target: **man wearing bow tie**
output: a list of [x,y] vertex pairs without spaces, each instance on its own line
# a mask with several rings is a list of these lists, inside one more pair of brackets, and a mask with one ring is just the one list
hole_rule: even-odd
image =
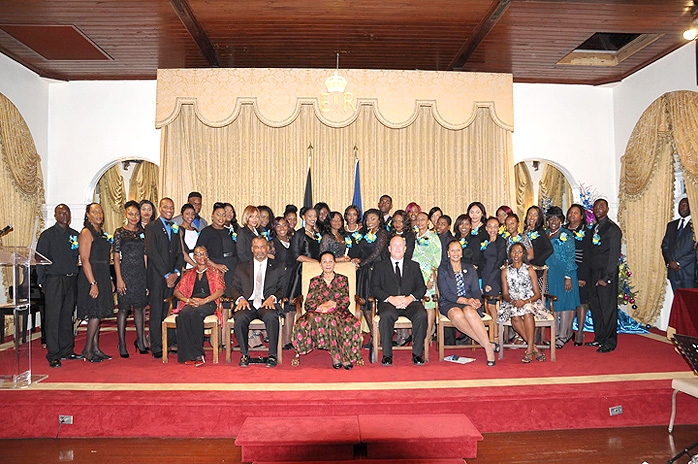
[[689,202],[687,198],[682,198],[679,203],[678,210],[680,218],[668,223],[665,235],[661,245],[663,257],[668,271],[667,275],[674,292],[680,288],[696,288],[696,245],[691,217]]
[[[194,191],[189,193],[187,202],[194,207],[195,215],[192,225],[196,228],[198,232],[201,232],[208,224],[206,220],[200,216],[200,212],[202,208],[202,196],[200,192]],[[181,225],[183,220],[181,215],[178,215],[171,220],[176,224]]]
[[163,198],[159,205],[160,218],[146,225],[145,234],[145,249],[148,260],[147,279],[147,287],[149,291],[150,314],[149,321],[149,335],[152,353],[154,358],[161,358],[163,354],[162,339],[162,322],[167,314],[164,299],[172,295],[183,265],[183,257],[178,225],[172,221],[174,210],[174,202],[169,198]]

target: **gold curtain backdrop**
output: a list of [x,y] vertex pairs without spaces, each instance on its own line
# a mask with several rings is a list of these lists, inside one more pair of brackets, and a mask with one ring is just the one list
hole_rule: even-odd
[[638,292],[636,299],[637,310],[630,309],[631,315],[641,323],[654,324],[661,310],[666,286],[666,270],[660,248],[666,224],[673,217],[674,163],[673,154],[677,155],[684,177],[689,202],[694,206],[698,200],[698,93],[687,91],[679,91],[665,94],[653,102],[645,111],[634,128],[621,161],[619,220],[627,247],[628,263],[633,272],[630,281]]
[[302,204],[308,161],[308,144],[313,144],[312,169],[313,201],[326,201],[332,209],[343,210],[352,201],[354,180],[354,145],[359,155],[363,205],[365,209],[376,206],[380,195],[388,193],[394,198],[394,211],[415,200],[425,209],[437,205],[453,217],[465,210],[470,201],[480,200],[489,208],[510,203],[511,151],[511,133],[494,122],[491,106],[478,108],[473,123],[461,130],[446,130],[435,118],[431,107],[420,107],[413,123],[401,129],[388,128],[378,120],[372,106],[362,105],[354,122],[343,128],[331,128],[319,121],[312,105],[303,105],[296,120],[283,127],[271,127],[260,121],[252,105],[243,105],[237,118],[225,127],[213,128],[200,121],[192,105],[183,105],[177,118],[162,130],[161,163],[162,195],[172,197],[178,206],[185,202],[188,191],[197,190],[203,194],[204,217],[208,217],[213,201],[230,201],[239,212],[248,204],[267,204],[279,215],[287,203]]
[[566,207],[571,204],[572,194],[569,183],[563,174],[554,166],[545,162],[541,162],[544,164],[542,176],[539,182],[539,188],[538,205],[543,207],[543,202],[545,198],[549,198],[551,202],[550,206],[558,206],[563,209],[563,213],[566,213]]
[[533,183],[527,166],[525,162],[520,162],[515,165],[515,182],[516,200],[513,209],[520,219],[521,227],[523,227],[525,219],[525,214],[527,209],[534,204]]
[[129,184],[129,190],[128,199],[137,201],[139,202],[144,199],[148,199],[157,205],[159,200],[158,193],[159,171],[158,166],[153,163],[147,161],[143,161],[134,168]]
[[[14,231],[0,239],[0,246],[31,246],[43,228],[44,224],[41,206],[45,202],[41,159],[37,152],[31,132],[19,111],[8,98],[0,93],[0,199],[0,216],[3,225],[12,223]],[[12,275],[3,269],[2,278],[5,291],[10,287]],[[5,328],[8,332],[12,331],[11,322],[12,318],[5,318]]]
[[108,169],[99,181],[99,201],[104,212],[104,216],[103,231],[109,234],[113,234],[116,229],[124,225],[125,221],[124,210],[124,205],[126,201],[126,194],[124,186],[124,180],[121,174],[120,163],[117,163],[109,169]]

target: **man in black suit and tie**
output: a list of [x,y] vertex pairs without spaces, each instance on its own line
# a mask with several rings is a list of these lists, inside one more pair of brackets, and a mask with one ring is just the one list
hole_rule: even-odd
[[405,241],[401,236],[396,236],[391,239],[389,247],[390,259],[381,261],[375,265],[372,280],[372,292],[378,302],[379,326],[383,351],[382,365],[387,366],[392,365],[392,341],[395,323],[399,316],[405,316],[412,322],[413,348],[412,360],[415,365],[424,365],[423,355],[427,324],[427,314],[421,300],[427,289],[419,265],[415,262],[404,258],[406,247]]
[[678,288],[696,288],[696,245],[689,203],[687,198],[682,198],[679,203],[678,210],[680,219],[669,222],[661,245],[662,253],[668,271],[667,275],[674,293]]
[[285,273],[282,265],[274,260],[268,259],[269,247],[268,243],[264,237],[258,236],[252,240],[252,247],[253,259],[249,261],[238,264],[235,270],[231,293],[232,297],[235,301],[234,314],[234,326],[235,334],[241,349],[242,355],[239,363],[240,367],[247,367],[249,362],[248,335],[250,322],[255,319],[260,319],[264,321],[269,340],[269,354],[266,366],[274,368],[277,364],[277,353],[279,330],[280,299],[284,297],[282,293],[285,286]]
[[160,217],[146,226],[145,231],[145,249],[148,261],[147,278],[147,286],[149,293],[150,314],[149,319],[149,335],[152,353],[154,358],[161,358],[163,354],[162,339],[162,322],[167,314],[164,299],[172,295],[183,265],[183,257],[178,225],[171,220],[174,214],[174,202],[169,198],[163,198],[160,202],[159,207]]
[[591,279],[589,293],[590,306],[594,326],[595,340],[584,344],[588,346],[596,346],[598,352],[605,353],[613,351],[617,345],[617,334],[618,306],[617,302],[618,286],[618,264],[621,252],[621,242],[622,234],[620,228],[608,218],[608,202],[604,199],[597,199],[592,207],[596,222],[593,229],[592,244],[590,248],[589,265],[591,272]]

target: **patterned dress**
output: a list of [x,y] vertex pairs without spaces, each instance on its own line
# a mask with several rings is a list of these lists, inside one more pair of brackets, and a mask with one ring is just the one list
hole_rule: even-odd
[[113,253],[120,253],[121,271],[122,278],[126,286],[126,290],[125,294],[117,294],[119,308],[123,308],[128,309],[132,308],[141,309],[146,307],[148,303],[148,298],[146,292],[146,267],[144,258],[145,252],[144,235],[144,231],[139,227],[135,232],[121,227],[116,230],[113,237],[112,249]]
[[[325,281],[322,274],[310,280],[309,290],[305,304],[306,313],[297,320],[294,325],[292,338],[294,347],[299,354],[306,354],[316,349],[330,350],[334,363],[358,362],[361,358],[360,349],[362,342],[360,330],[361,325],[359,320],[348,309],[350,304],[348,280],[344,275],[336,274],[329,285]],[[337,305],[335,310],[322,314],[315,311],[318,306],[330,300],[336,301]]]
[[[441,262],[442,252],[440,238],[432,231],[428,231],[422,236],[417,235],[412,260],[418,263],[426,285],[433,274],[433,270],[438,268]],[[424,305],[426,309],[435,307],[434,298],[436,294],[436,285],[435,281],[433,287],[427,290],[426,296],[432,297],[432,300]]]
[[[529,265],[524,263],[519,269],[515,268],[511,265],[507,266],[507,282],[509,295],[512,300],[527,299],[533,297],[534,293],[529,273]],[[508,322],[513,316],[523,316],[526,314],[533,314],[535,318],[546,319],[549,313],[541,299],[539,299],[518,308],[509,302],[502,301],[497,316],[498,322]]]

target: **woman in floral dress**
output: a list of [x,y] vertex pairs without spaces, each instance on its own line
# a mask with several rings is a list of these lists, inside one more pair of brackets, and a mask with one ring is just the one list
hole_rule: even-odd
[[[361,342],[360,321],[348,310],[350,303],[348,277],[334,273],[335,263],[334,254],[330,251],[324,251],[319,259],[323,273],[311,279],[305,305],[306,313],[296,320],[293,331],[293,345],[299,355],[307,354],[315,349],[321,349],[329,351],[332,359],[332,364],[335,369],[352,369],[354,363],[363,364],[360,354]],[[298,355],[293,361],[292,365],[299,365]]]
[[425,213],[419,213],[416,219],[415,248],[412,259],[419,264],[427,289],[427,296],[433,298],[433,300],[424,304],[425,309],[430,309],[435,307],[436,283],[436,272],[441,262],[442,253],[441,242],[436,233],[428,229],[429,221],[429,216]]

